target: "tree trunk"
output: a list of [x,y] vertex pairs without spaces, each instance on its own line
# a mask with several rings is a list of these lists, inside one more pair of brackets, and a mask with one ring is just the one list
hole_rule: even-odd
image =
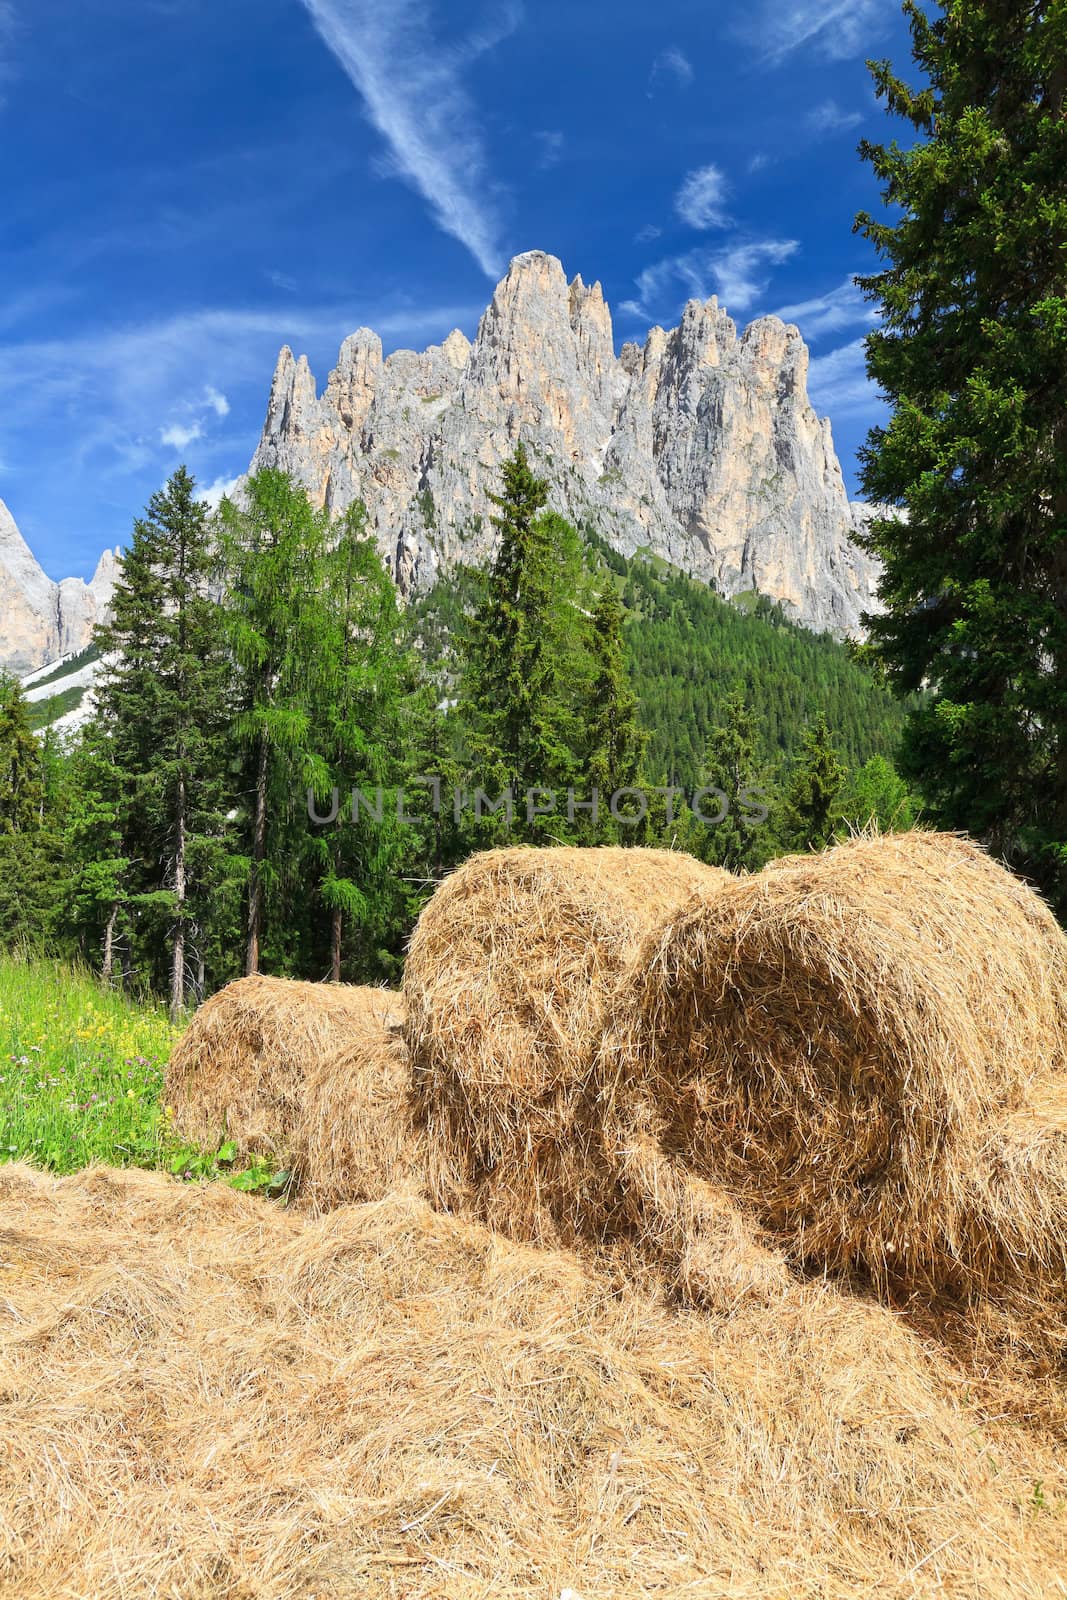
[[252,857],[249,889],[248,934],[245,969],[245,976],[258,974],[262,915],[262,867],[266,851],[268,751],[266,736],[261,733],[258,746]]
[[176,915],[173,954],[170,1011],[172,1023],[180,1020],[185,1005],[185,911],[187,888],[186,859],[186,799],[185,780],[183,776],[179,778],[176,802],[175,882],[175,903]]
[[343,913],[339,907],[335,907],[332,912],[331,929],[331,983],[341,983],[342,940],[343,928]]
[[110,983],[113,977],[114,959],[114,934],[118,913],[118,904],[114,902],[109,912],[105,928],[103,944],[103,954],[101,976],[103,982]]

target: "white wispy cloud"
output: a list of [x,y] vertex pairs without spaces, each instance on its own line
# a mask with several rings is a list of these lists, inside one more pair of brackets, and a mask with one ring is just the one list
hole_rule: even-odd
[[691,84],[695,75],[692,64],[680,49],[672,45],[661,51],[653,61],[650,73],[648,94],[650,98],[659,87],[669,84],[684,88]]
[[497,277],[502,267],[500,226],[489,180],[484,136],[475,104],[463,83],[463,69],[477,56],[497,44],[517,26],[521,14],[517,5],[500,5],[492,24],[458,46],[444,44],[434,37],[428,0],[301,0],[318,31],[361,96],[367,116],[387,145],[392,170],[425,198],[439,227],[465,245],[486,275]]
[[726,226],[729,220],[724,209],[727,187],[725,178],[721,170],[712,163],[687,173],[675,198],[675,211],[692,228],[702,230]]
[[867,376],[865,361],[865,341],[861,338],[813,360],[810,364],[808,386],[812,402],[821,413],[832,413],[836,420],[851,415],[874,416],[884,401],[880,392]]
[[195,421],[187,424],[173,423],[160,430],[160,437],[161,443],[180,453],[186,450],[189,444],[202,438],[203,434],[203,427],[199,422]]
[[768,66],[778,64],[796,50],[811,46],[830,59],[846,59],[866,53],[883,20],[899,8],[896,0],[787,0],[765,0],[754,24],[745,30]]
[[807,342],[812,343],[829,334],[860,325],[873,326],[879,318],[872,303],[868,301],[850,276],[837,287],[820,296],[802,302],[781,306],[773,313],[786,322],[794,323],[799,327]]
[[231,407],[227,396],[210,383],[197,398],[181,401],[174,406],[174,416],[159,432],[161,443],[179,453],[185,452],[191,444],[202,440],[207,436],[211,421],[224,419],[229,415]]
[[765,292],[775,268],[790,259],[800,246],[796,240],[763,240],[742,243],[716,251],[701,249],[663,260],[644,270],[635,281],[639,296],[622,303],[620,310],[632,316],[643,318],[663,313],[674,315],[681,298],[706,300],[715,292],[728,311],[739,315],[747,311]]
[[720,298],[729,309],[746,312],[765,292],[770,282],[773,269],[790,259],[800,246],[797,240],[767,240],[753,243],[741,244],[720,253],[712,259],[711,270]]
[[679,301],[679,284],[688,297],[707,298],[708,283],[703,251],[690,253],[661,260],[642,270],[635,281],[637,296],[620,302],[619,312],[642,319],[658,316],[663,311],[672,313]]
[[647,224],[641,228],[634,237],[634,242],[641,244],[653,242],[661,236],[663,231],[660,227],[653,224]]
[[832,99],[828,99],[812,109],[805,117],[805,126],[818,137],[853,128],[862,122],[864,116],[859,112],[846,112]]
[[221,477],[216,478],[212,484],[200,488],[197,492],[195,498],[199,501],[207,505],[213,510],[217,510],[223,498],[232,495],[240,480],[239,475],[231,478]]

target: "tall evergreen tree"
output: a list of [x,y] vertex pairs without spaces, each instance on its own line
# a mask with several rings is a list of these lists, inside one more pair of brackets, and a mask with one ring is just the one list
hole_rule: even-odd
[[582,574],[580,547],[575,530],[558,515],[545,512],[548,485],[533,472],[523,444],[502,467],[502,492],[491,497],[499,512],[492,519],[500,541],[466,634],[460,685],[461,708],[469,734],[473,787],[513,792],[516,813],[511,835],[536,839],[544,836],[544,823],[526,820],[526,797],[532,789],[565,790],[578,775],[580,740],[577,710],[589,669],[582,635],[585,621],[579,605]]
[[[397,806],[397,787],[404,773],[404,736],[402,698],[412,685],[414,665],[400,644],[401,623],[396,589],[366,529],[366,509],[358,501],[345,513],[326,559],[325,671],[314,721],[331,790],[336,792],[341,813],[329,833],[316,833],[320,895],[330,918],[330,977],[341,982],[346,922],[368,934],[385,930],[400,898],[399,865],[405,841]],[[358,975],[367,976],[374,964],[365,950],[355,966]],[[356,794],[355,816],[348,808],[351,795]]]
[[900,691],[929,690],[910,720],[905,747],[906,775],[917,777],[939,821],[984,837],[1025,866],[1067,911],[1067,8],[1062,4],[1012,4],[999,0],[941,0],[932,15],[906,0],[914,57],[926,81],[912,89],[883,61],[871,67],[879,93],[918,136],[911,145],[863,145],[895,217],[856,219],[887,265],[861,282],[882,313],[882,327],[868,338],[868,371],[893,406],[889,425],[872,431],[863,458],[867,496],[906,513],[874,524],[868,544],[887,564],[881,593],[888,610],[871,621],[871,639]]
[[600,843],[618,836],[618,828],[608,809],[612,795],[636,785],[646,741],[638,726],[636,698],[627,673],[623,627],[625,613],[614,582],[605,582],[593,614],[589,640],[592,673],[585,712],[585,779],[591,791],[600,793],[602,811],[594,835]]
[[129,950],[143,899],[157,887],[151,871],[156,837],[152,775],[155,759],[154,735],[163,608],[163,581],[159,570],[162,529],[150,515],[136,520],[112,599],[110,623],[96,633],[105,660],[96,688],[99,758],[89,770],[101,781],[100,811],[114,810],[119,836],[109,842],[108,859],[122,862],[122,872],[106,874],[97,881],[112,883],[116,897],[106,910],[103,940],[103,977],[110,981],[117,939]]
[[[153,870],[157,837],[153,774],[155,762],[154,730],[158,703],[163,587],[160,565],[162,529],[150,513],[136,520],[112,601],[110,622],[95,635],[105,658],[96,687],[98,727],[91,736],[96,758],[83,768],[83,775],[99,779],[100,792],[83,796],[84,808],[99,818],[112,814],[117,833],[106,842],[108,862],[121,864],[121,869],[92,874],[97,890],[110,886],[115,898],[103,911],[102,976],[110,982],[117,951],[122,951],[126,973],[132,973],[135,947],[140,945],[144,911],[158,905],[159,884]],[[97,829],[82,836],[89,844]]]
[[68,874],[64,890],[64,920],[75,939],[78,956],[93,963],[99,958],[101,978],[110,984],[114,973],[116,938],[131,865],[125,852],[127,831],[123,800],[128,784],[116,765],[113,738],[100,717],[87,725],[70,755],[68,799],[62,823]]
[[225,628],[235,663],[236,735],[245,759],[247,882],[245,972],[259,972],[264,937],[268,890],[283,896],[276,932],[280,943],[291,945],[299,930],[285,913],[284,893],[301,887],[309,841],[305,798],[308,788],[321,792],[328,787],[328,772],[315,722],[316,709],[323,704],[323,687],[335,672],[327,595],[328,517],[312,507],[305,492],[281,471],[266,468],[248,479],[241,504],[225,500],[220,511],[221,575],[226,594]]
[[18,680],[0,672],[0,833],[25,833],[41,825],[44,796],[44,775],[41,750],[30,728],[25,700]]
[[0,945],[38,946],[44,938],[50,919],[53,885],[51,881],[58,869],[58,843],[54,826],[56,807],[49,780],[50,765],[30,728],[27,706],[16,679],[0,673]]
[[[742,689],[738,688],[729,694],[724,704],[722,725],[713,730],[705,754],[703,785],[722,793],[729,808],[721,822],[707,828],[701,854],[707,862],[736,871],[761,869],[773,852],[765,818],[757,822],[769,794],[769,776],[760,758],[757,722]],[[712,804],[711,799],[702,809],[706,816]]]
[[[627,614],[624,635],[627,674],[637,698],[639,726],[649,740],[642,765],[656,782],[672,781],[691,790],[701,783],[709,738],[724,723],[724,703],[733,686],[742,681],[756,722],[760,760],[767,765],[791,756],[812,712],[825,711],[838,749],[849,766],[860,766],[876,753],[896,758],[907,710],[844,645],[784,621],[761,621],[716,596],[708,587],[645,557],[622,557],[587,527],[583,532],[597,590],[603,588],[605,570],[623,580],[618,589]],[[432,590],[406,608],[419,648],[439,684],[438,702],[453,698],[455,667],[451,642],[463,636],[465,615],[477,609],[477,573],[462,569],[442,576]],[[457,726],[460,719],[445,715],[444,722]]]
[[805,730],[798,754],[791,769],[786,787],[780,823],[786,848],[801,850],[820,850],[832,840],[839,813],[839,801],[846,776],[846,771],[834,746],[826,717],[820,714]]
[[171,1013],[179,1018],[185,1005],[188,926],[198,870],[202,882],[217,841],[223,788],[222,741],[230,673],[216,607],[208,595],[213,559],[206,506],[196,498],[195,480],[183,466],[151,500],[145,517],[138,521],[113,601],[111,624],[99,632],[98,643],[111,660],[98,692],[98,703],[118,777],[125,827],[124,854],[136,858],[138,887],[134,903],[152,931],[162,911],[165,928]]

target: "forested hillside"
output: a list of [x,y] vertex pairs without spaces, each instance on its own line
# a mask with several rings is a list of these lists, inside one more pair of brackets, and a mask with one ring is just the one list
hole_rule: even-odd
[[[729,601],[659,559],[643,555],[626,559],[588,529],[582,537],[596,587],[610,571],[625,609],[624,639],[629,679],[638,701],[638,720],[647,737],[645,770],[688,789],[702,780],[709,739],[723,721],[728,699],[740,689],[753,717],[760,760],[776,765],[794,754],[807,724],[824,716],[836,748],[850,769],[861,767],[873,757],[895,758],[907,708],[877,683],[847,645],[790,623],[775,604],[757,595]],[[479,579],[467,568],[444,577],[411,608],[413,631],[428,665],[447,687],[450,640],[462,633],[464,615],[474,604]]]

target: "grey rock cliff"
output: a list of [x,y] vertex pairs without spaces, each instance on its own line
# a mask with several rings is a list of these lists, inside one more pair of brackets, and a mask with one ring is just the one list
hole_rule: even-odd
[[118,570],[118,552],[105,551],[89,584],[80,579],[66,579],[57,584],[47,577],[32,554],[6,505],[0,500],[0,669],[21,675],[64,655],[81,651],[90,643],[93,627],[107,615]]
[[398,351],[384,360],[379,337],[363,328],[346,340],[321,398],[306,360],[283,349],[272,384],[266,424],[251,467],[275,466],[294,474],[318,503],[336,513],[361,497],[383,553],[403,592],[428,587],[438,572],[460,561],[487,561],[493,545],[487,490],[495,487],[498,467],[521,437],[551,487],[551,504],[576,522],[590,522],[623,554],[649,549],[730,596],[755,589],[777,600],[796,621],[841,635],[858,632],[862,611],[873,608],[878,566],[851,541],[856,527],[827,421],[818,419],[807,396],[808,353],[798,330],[771,317],[758,320],[741,335],[716,300],[688,304],[677,329],[652,328],[643,347],[628,343],[616,356],[611,318],[599,284],[568,283],[559,260],[538,251],[516,257],[484,313],[473,345],[458,331],[424,352]]

